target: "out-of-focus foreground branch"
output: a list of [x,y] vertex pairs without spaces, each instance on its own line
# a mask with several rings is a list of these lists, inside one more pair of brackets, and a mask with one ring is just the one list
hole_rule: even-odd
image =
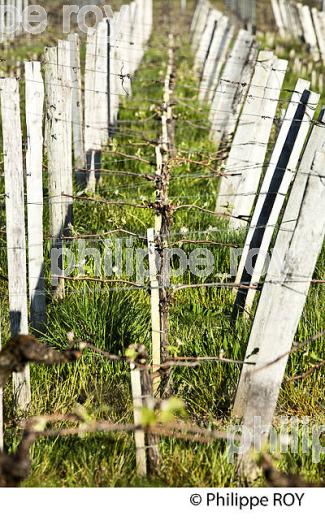
[[30,363],[49,365],[74,362],[78,360],[82,354],[81,350],[74,349],[70,349],[60,352],[46,345],[39,343],[35,337],[26,335],[19,335],[9,340],[6,344],[4,348],[0,353],[0,386],[2,389],[13,372],[21,372],[29,362]]

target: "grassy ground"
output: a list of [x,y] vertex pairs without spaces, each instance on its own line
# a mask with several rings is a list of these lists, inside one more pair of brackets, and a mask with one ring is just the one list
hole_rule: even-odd
[[[151,181],[115,172],[154,173],[155,150],[148,140],[155,140],[160,134],[159,104],[162,98],[163,79],[166,71],[166,46],[169,24],[173,23],[176,34],[177,51],[176,130],[177,156],[188,160],[171,162],[170,198],[176,204],[195,204],[214,210],[218,184],[217,178],[205,178],[219,165],[214,154],[214,146],[209,140],[208,108],[200,106],[197,101],[198,80],[192,71],[192,57],[190,52],[187,21],[176,9],[177,2],[156,2],[156,29],[141,67],[133,83],[133,97],[123,99],[120,115],[121,123],[108,148],[103,155],[103,168],[109,170],[98,188],[98,197],[139,203],[142,199],[154,201],[154,187]],[[173,439],[160,441],[161,466],[159,475],[152,481],[140,481],[135,474],[135,451],[132,437],[128,434],[98,435],[38,441],[32,449],[32,472],[25,486],[237,486],[239,482],[234,466],[227,462],[225,442],[219,441],[207,446]],[[86,282],[77,284],[68,283],[65,301],[58,303],[49,298],[47,327],[41,339],[59,348],[67,348],[67,332],[74,330],[75,338],[82,338],[109,352],[123,353],[130,343],[143,342],[150,349],[150,315],[149,296],[146,290],[107,289]],[[128,367],[122,364],[111,365],[90,352],[77,365],[51,368],[31,367],[33,396],[29,414],[39,414],[71,411],[77,406],[83,406],[91,417],[123,422],[132,421],[132,413]],[[228,289],[201,288],[179,291],[174,294],[170,312],[170,353],[185,355],[218,355],[223,351],[226,358],[243,359],[251,325],[250,320],[231,322],[233,296]],[[229,415],[240,371],[236,366],[207,364],[197,369],[174,369],[172,376],[172,393],[184,400],[189,420],[205,427],[226,427],[230,422]],[[147,228],[153,226],[154,212],[125,206],[108,206],[98,203],[76,202],[74,206],[74,234],[100,233],[119,228],[132,231],[141,237],[134,241],[134,247],[143,247]],[[276,415],[310,416],[314,422],[324,423],[325,413],[321,371],[316,371],[309,379],[283,385]],[[227,221],[200,212],[181,210],[174,213],[171,240],[176,243],[184,237],[196,240],[202,237],[213,241],[241,245],[244,235],[227,231]],[[319,285],[311,289],[296,339],[303,340],[325,328],[324,289]],[[277,462],[281,469],[298,473],[317,483],[324,477],[324,457],[318,465],[312,464],[311,455],[282,456]],[[324,343],[320,340],[312,344],[306,352],[293,355],[288,365],[287,376],[299,374],[323,355]],[[0,234],[1,302],[1,327],[4,342],[9,336],[8,309],[6,281],[5,237]],[[6,448],[14,449],[19,438],[19,417],[13,414],[10,385],[5,389],[5,406]],[[229,272],[230,250],[228,246],[210,246],[216,262],[214,272],[203,281],[219,281]],[[178,283],[199,283],[203,279],[187,274],[173,280]],[[324,253],[318,262],[316,278],[324,279]],[[125,158],[119,152],[148,160],[150,164]],[[292,89],[295,78],[290,71],[285,86]],[[94,267],[90,260],[86,266],[86,274],[94,274]],[[189,254],[194,246],[184,244],[183,249]],[[103,240],[96,241],[96,248],[103,249]],[[1,205],[1,217],[4,227],[4,209]],[[118,236],[126,241],[127,235],[122,232]],[[168,17],[168,7],[173,8],[172,16]],[[263,479],[258,479],[255,485],[263,485]],[[26,49],[21,47],[19,52],[26,55]]]

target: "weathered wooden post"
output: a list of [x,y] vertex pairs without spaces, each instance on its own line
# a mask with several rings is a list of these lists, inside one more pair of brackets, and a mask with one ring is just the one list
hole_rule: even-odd
[[218,21],[213,36],[211,44],[204,66],[201,77],[199,100],[201,101],[212,98],[212,91],[219,79],[219,70],[221,70],[228,47],[230,42],[228,37],[230,29],[229,25],[229,21],[227,17],[223,16]]
[[[174,72],[175,74],[174,53],[174,36],[169,34],[168,63],[165,79],[164,96],[164,110],[162,116],[162,146],[160,147],[161,159],[161,169],[160,176],[157,177],[157,181],[160,185],[157,191],[158,195],[158,204],[161,217],[159,220],[160,226],[158,238],[160,257],[160,261],[158,277],[160,289],[160,326],[161,336],[160,340],[162,361],[166,358],[168,351],[169,306],[170,302],[170,295],[169,291],[170,281],[170,260],[167,252],[171,221],[171,212],[168,194],[169,192],[170,172],[169,159],[175,152],[172,105],[171,100],[173,91],[175,87]],[[159,221],[156,217],[156,225]]]
[[[315,155],[318,152],[325,151],[325,118],[323,110],[319,118],[320,126],[314,126],[311,133],[307,144],[297,173],[295,177],[293,185],[277,237],[272,260],[273,264],[277,260],[278,269],[282,268],[283,264],[284,251],[291,239],[295,230],[306,188],[310,175],[314,175],[312,171]],[[247,366],[243,366],[242,372],[240,381],[237,392],[233,413],[234,416],[242,417],[245,408],[248,391],[249,375],[250,371]],[[268,271],[267,278],[270,279],[270,275],[272,271],[270,266]],[[291,304],[286,311],[287,315],[291,313]],[[261,312],[259,309],[261,303],[259,303],[258,312],[261,320]],[[247,356],[253,350],[247,349]],[[263,318],[267,320],[268,316],[266,313]],[[270,350],[273,354],[273,345]],[[256,315],[254,323],[258,320]],[[263,329],[263,324],[261,321],[260,325]],[[295,289],[294,284],[290,289]],[[272,278],[276,281],[278,277]]]
[[[109,92],[110,102],[110,119],[109,123],[110,127],[110,133],[113,134],[116,128],[117,124],[119,108],[120,96],[125,94],[122,87],[119,75],[123,75],[123,65],[120,65],[118,47],[119,16],[115,13],[113,20],[108,20],[109,26],[109,80],[110,88]],[[138,41],[133,44],[138,47]]]
[[302,5],[298,3],[297,6],[298,6],[301,23],[304,33],[304,37],[305,41],[310,48],[310,52],[315,62],[319,59],[319,54],[317,42],[317,38],[315,30],[310,9],[308,5]]
[[45,78],[46,108],[46,119],[45,138],[48,160],[48,179],[49,201],[51,246],[57,251],[58,263],[56,276],[52,276],[52,285],[56,295],[60,298],[64,296],[64,280],[57,277],[58,271],[63,272],[62,243],[63,224],[62,221],[62,194],[63,190],[61,180],[61,175],[57,165],[58,157],[61,152],[59,144],[62,139],[58,118],[59,110],[59,84],[57,60],[57,47],[45,48],[44,58]]
[[136,428],[140,428],[134,432],[136,451],[136,464],[137,474],[141,477],[145,477],[147,474],[147,461],[146,457],[145,434],[141,427],[141,412],[143,404],[142,399],[141,374],[140,369],[133,365],[131,368],[131,384],[133,405],[134,415],[134,423]]
[[[325,185],[323,174],[325,151],[315,153],[311,171],[303,172],[304,180],[298,174],[293,188],[294,198],[290,196],[288,204],[290,216],[293,208],[296,219],[288,225],[286,212],[276,242],[274,251],[263,288],[247,349],[247,355],[256,365],[247,370],[247,364],[241,378],[236,400],[236,413],[243,417],[243,424],[246,434],[243,442],[247,441],[247,433],[255,440],[254,425],[257,417],[262,427],[262,440],[266,438],[270,430],[283,378],[295,335],[305,304],[318,257],[322,247],[325,233]],[[297,194],[301,205],[297,207]]]
[[[217,201],[216,212],[222,212],[227,211],[235,217],[249,217],[251,212],[258,188],[263,168],[264,161],[281,90],[288,62],[284,60],[278,60],[271,51],[260,51],[252,80],[244,106],[238,124],[224,170],[225,177],[221,177]],[[246,223],[237,218],[229,224],[233,227],[240,227]]]
[[72,105],[71,98],[71,82],[70,51],[69,42],[60,41],[58,47],[49,48],[45,49],[45,82],[47,117],[46,139],[48,159],[49,203],[50,207],[50,228],[52,243],[52,284],[55,291],[55,297],[60,298],[64,297],[63,260],[63,235],[69,232],[69,227],[72,222],[72,135],[71,112]]
[[[109,134],[108,105],[108,99],[109,95],[108,88],[108,42],[109,20],[105,19],[98,24],[96,32],[96,50],[95,79],[95,102],[94,104],[96,121],[95,122],[98,128],[99,142],[101,147],[107,144]],[[100,173],[96,175],[98,180],[100,176]]]
[[206,60],[217,26],[218,23],[222,15],[218,10],[212,9],[209,13],[207,24],[201,39],[195,56],[194,63],[194,68],[200,73],[203,67]]
[[314,25],[315,31],[317,38],[318,47],[320,52],[320,56],[323,63],[324,65],[325,61],[325,40],[324,29],[319,11],[315,8],[311,9],[312,18]]
[[135,28],[136,16],[136,11],[137,7],[135,1],[130,2],[130,29],[129,38],[130,42],[129,55],[130,71],[131,75],[133,75],[136,69],[136,52],[135,48],[136,42]]
[[80,57],[80,43],[78,34],[72,33],[67,37],[70,43],[71,59],[71,75],[72,97],[72,122],[73,148],[74,166],[78,183],[82,185],[84,182],[86,175],[85,169],[86,163],[84,140],[84,124],[83,107],[82,84],[82,79]]
[[[14,78],[0,79],[0,94],[2,121],[5,186],[7,250],[8,274],[9,300],[11,335],[28,334],[27,274],[26,269],[25,215],[23,162],[22,145],[22,133],[20,115],[19,81]],[[27,410],[31,399],[29,366],[21,373],[13,374],[13,390],[19,409]]]
[[145,432],[145,425],[142,424],[142,408],[153,409],[155,402],[153,397],[151,377],[148,368],[148,357],[146,349],[143,345],[130,345],[129,350],[132,360],[130,364],[131,374],[131,386],[133,403],[134,417],[134,422],[136,429],[135,434],[136,456],[137,474],[141,477],[146,477],[147,473],[154,474],[157,470],[159,462],[159,458],[157,442],[154,436]]
[[98,24],[97,28],[89,28],[87,34],[85,80],[85,147],[87,162],[87,190],[91,192],[95,192],[96,184],[100,177],[101,161],[101,154],[102,146],[107,142],[110,131],[110,119],[112,108],[112,97],[111,92],[112,88],[111,79],[111,52],[109,43],[109,39],[111,34],[111,21],[104,19]]
[[288,7],[289,7],[291,22],[293,36],[298,39],[302,40],[303,36],[303,27],[302,27],[300,18],[298,10],[297,3],[295,2],[290,2]]
[[192,42],[192,50],[194,54],[196,52],[207,22],[211,5],[207,2],[202,3],[199,12],[195,28],[193,33]]
[[154,225],[156,235],[160,235],[162,224],[162,214],[160,208],[162,201],[162,188],[164,168],[164,163],[162,149],[162,144],[160,143],[155,147],[156,165],[155,183],[156,189],[156,200],[157,208],[155,214],[155,227]]
[[202,7],[206,2],[207,4],[207,0],[199,0],[197,3],[192,20],[191,24],[191,28],[190,28],[192,35],[192,37],[194,32],[195,32],[200,15]]
[[[115,31],[117,42],[116,46],[117,48],[117,62],[118,70],[121,75],[121,77],[117,79],[120,94],[126,96],[131,96],[132,93],[131,82],[130,53],[131,43],[130,10],[130,5],[125,6],[122,14],[118,24],[116,24]],[[152,15],[152,1],[148,1],[149,9],[146,14],[148,33],[148,39],[151,35]]]
[[25,89],[26,111],[27,142],[26,161],[27,212],[28,222],[28,271],[31,327],[36,330],[40,330],[44,324],[46,311],[44,273],[43,238],[43,185],[42,181],[43,159],[43,136],[42,132],[44,100],[44,86],[41,74],[41,62],[25,62]]
[[[101,149],[100,140],[97,130],[98,122],[98,114],[96,111],[96,93],[94,88],[95,80],[96,63],[97,43],[97,31],[93,28],[88,28],[87,34],[85,68],[85,96],[84,100],[85,106],[85,147],[87,166],[87,176],[86,189],[90,192],[95,192],[96,184],[96,168],[100,162],[100,153]],[[105,113],[103,116],[105,121]]]
[[[131,96],[131,82],[129,60],[130,35],[125,29],[125,25],[128,21],[129,17],[129,6],[124,6],[124,10],[122,11],[116,16],[112,30],[113,34],[111,36],[111,29],[109,29],[109,52],[115,50],[115,60],[114,57],[114,53],[112,60],[108,58],[112,66],[111,74],[113,72],[110,83],[112,83],[111,92],[115,94],[111,101],[113,102],[115,96],[117,108],[119,105],[119,96]],[[146,14],[147,25],[146,26],[146,32],[150,31],[149,22],[150,24],[150,12]],[[112,123],[110,124],[116,125],[117,121],[117,111],[115,116],[112,115]],[[110,20],[107,21],[110,25]],[[146,3],[150,4],[150,1]]]
[[153,0],[145,0],[144,7],[144,31],[145,37],[144,42],[146,45],[151,36],[152,31],[153,19]]
[[[231,44],[232,46],[235,33],[235,25],[230,25],[224,34],[222,40],[221,39],[220,57],[219,57],[214,70],[212,74],[211,79],[210,85],[207,91],[207,99],[211,105],[216,94],[218,85],[220,80],[221,73],[229,56],[230,52]],[[212,116],[210,115],[210,121]]]
[[[309,130],[311,121],[319,100],[319,95],[309,91],[309,82],[302,80],[298,80],[290,102],[288,106],[284,120],[265,175],[249,228],[235,283],[250,286],[259,283],[268,254],[272,237],[301,153],[306,138]],[[252,306],[256,291],[252,289],[239,289],[235,305],[238,310],[243,309],[249,310]]]
[[224,135],[225,130],[230,118],[234,117],[233,112],[235,108],[233,105],[237,92],[241,88],[240,83],[243,71],[249,57],[254,40],[252,35],[248,31],[240,30],[230,56],[227,61],[223,72],[218,84],[216,92],[211,106],[210,119],[212,126],[210,135],[214,142],[219,145]]
[[158,278],[157,259],[159,256],[156,251],[156,244],[155,229],[148,229],[147,232],[148,247],[149,263],[150,294],[151,310],[152,345],[153,376],[156,376],[153,382],[153,387],[154,395],[157,395],[160,384],[160,378],[157,376],[159,372],[161,363],[161,329],[160,318],[159,285]]
[[275,20],[276,25],[279,30],[280,36],[285,39],[285,29],[282,18],[280,7],[279,8],[278,0],[271,0],[271,3]]
[[69,228],[73,220],[72,210],[73,212],[73,203],[72,199],[73,193],[72,168],[72,88],[71,65],[71,50],[70,41],[58,40],[58,78],[60,85],[61,93],[60,108],[61,112],[59,114],[62,127],[61,160],[61,178],[63,194],[63,207],[62,207],[64,223],[64,231],[67,235],[70,231]]
[[291,29],[288,17],[287,3],[283,0],[278,0],[278,4],[281,15],[282,22],[284,30],[284,34],[283,32],[282,37],[287,39],[291,31]]
[[257,44],[253,42],[246,62],[242,71],[241,78],[232,102],[232,106],[224,127],[223,136],[223,143],[228,146],[232,140],[245,99],[249,88],[256,63],[258,53],[257,48]]

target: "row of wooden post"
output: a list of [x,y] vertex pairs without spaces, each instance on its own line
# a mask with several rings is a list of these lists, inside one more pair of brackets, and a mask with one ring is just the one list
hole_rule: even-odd
[[[159,455],[157,439],[152,435],[145,432],[145,427],[143,413],[144,409],[154,411],[156,400],[155,401],[152,379],[152,374],[149,370],[147,351],[143,345],[134,345],[129,348],[134,349],[134,362],[130,363],[131,377],[131,386],[133,402],[134,418],[134,423],[137,430],[135,431],[136,463],[137,472],[138,476],[143,477],[157,472],[159,465]],[[153,380],[155,382],[156,376]]]
[[[85,88],[83,93],[81,70],[79,37],[75,34],[70,34],[67,41],[59,40],[57,47],[46,48],[44,55],[44,81],[40,61],[25,62],[25,112],[27,145],[25,161],[23,155],[22,130],[20,106],[19,78],[0,79],[0,94],[4,165],[9,299],[11,335],[27,334],[31,326],[36,332],[44,326],[46,314],[45,297],[43,215],[43,159],[45,150],[47,158],[48,176],[48,193],[50,221],[51,255],[55,249],[62,269],[63,238],[69,233],[73,218],[73,179],[76,172],[76,180],[87,171],[89,187],[92,171],[87,165],[88,153],[96,151],[108,141],[111,127],[109,121],[117,125],[118,99],[122,95],[121,76],[123,72],[123,93],[126,85],[131,95],[130,80],[140,63],[152,30],[152,0],[138,0],[123,8],[123,18],[115,17],[100,23],[96,29],[89,29],[86,47]],[[28,366],[23,373],[14,375],[14,393],[18,408],[27,410],[31,397],[29,370]],[[54,271],[52,278],[56,296],[64,297],[64,281],[61,273]],[[27,205],[27,235],[25,219],[25,192]],[[93,132],[93,141],[87,140],[87,132]],[[96,47],[90,43],[96,34]],[[103,116],[103,106],[109,107]],[[124,23],[129,20],[126,33]]]
[[311,8],[307,5],[295,1],[279,0],[271,0],[274,17],[280,36],[284,39],[294,38],[299,39],[307,44],[310,52],[314,61],[322,60],[325,65],[325,12],[319,10],[315,7]]
[[[209,51],[205,55],[205,61],[200,59],[200,34],[209,42],[204,45],[211,51],[221,32],[222,46],[229,45],[224,18],[203,0],[198,5],[192,26],[193,49],[196,53],[195,62],[201,65],[195,69],[201,76],[201,84],[213,86],[213,92],[207,95],[201,90],[201,98],[210,102],[212,127],[211,136],[218,147],[228,143],[232,135],[232,141],[226,152],[223,177],[220,182],[216,211],[228,214],[230,229],[241,229],[248,224],[247,234],[237,273],[236,282],[242,289],[236,289],[235,314],[244,310],[252,313],[257,287],[265,276],[245,357],[257,366],[244,365],[232,414],[241,418],[249,433],[254,434],[254,417],[261,418],[265,436],[269,432],[290,351],[304,307],[325,233],[325,185],[322,167],[325,155],[325,121],[323,111],[318,122],[312,120],[321,97],[310,89],[310,81],[298,79],[282,117],[270,157],[265,165],[271,133],[288,64],[286,60],[280,60],[270,51],[260,51],[256,59],[250,59],[254,45],[251,36],[243,30],[239,31],[228,54],[215,53],[217,63],[209,64],[213,57]],[[271,241],[277,232],[275,248],[271,251]],[[243,80],[243,69],[249,65],[250,71]],[[232,132],[227,133],[227,124],[230,117]],[[210,21],[212,16],[218,20],[213,28]],[[217,81],[212,75],[217,73]]]
[[27,14],[27,9],[29,5],[29,0],[1,0],[0,11],[0,43],[10,42],[12,40],[17,36],[21,35],[24,31],[24,18]]

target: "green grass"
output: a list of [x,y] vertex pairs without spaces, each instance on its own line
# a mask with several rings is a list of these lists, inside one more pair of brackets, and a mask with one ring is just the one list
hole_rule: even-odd
[[[159,446],[161,463],[159,473],[154,480],[139,480],[135,472],[135,453],[133,439],[129,434],[96,434],[62,439],[38,440],[32,449],[32,472],[24,486],[217,486],[235,486],[240,483],[234,466],[227,462],[226,443],[219,441],[208,446],[172,439],[162,439]],[[142,64],[133,83],[133,96],[122,100],[119,127],[102,159],[102,167],[112,172],[103,176],[97,197],[138,203],[142,200],[154,201],[155,193],[153,183],[142,178],[117,175],[116,170],[144,174],[155,174],[155,151],[153,142],[160,136],[159,104],[162,99],[163,81],[166,69],[166,26],[162,24],[164,5],[157,2],[156,30]],[[148,291],[102,287],[84,282],[79,284],[67,283],[67,296],[60,304],[49,297],[47,327],[41,336],[44,341],[60,349],[67,348],[67,333],[73,330],[76,337],[92,343],[108,352],[121,353],[133,342],[142,342],[150,349],[150,304]],[[110,364],[97,355],[88,353],[77,364],[59,367],[30,367],[33,396],[29,414],[66,413],[82,405],[91,417],[121,422],[132,422],[132,408],[128,365],[124,364]],[[182,101],[175,104],[177,155],[192,159],[182,164],[175,161],[171,166],[170,198],[176,204],[193,203],[214,211],[218,184],[217,178],[198,178],[221,166],[214,155],[215,149],[209,138],[208,107],[199,105],[197,99],[198,80],[192,72],[192,57],[189,49],[188,30],[183,21],[175,16],[177,35],[177,83],[176,98]],[[249,320],[231,321],[233,294],[227,289],[200,288],[176,291],[170,310],[170,352],[190,356],[219,355],[222,350],[226,358],[243,359],[251,325]],[[172,393],[184,400],[189,420],[201,426],[223,428],[230,424],[230,410],[239,376],[239,368],[232,365],[206,364],[196,369],[177,368],[172,373]],[[125,206],[110,206],[76,201],[74,205],[74,230],[76,234],[105,232],[113,229],[122,228],[145,236],[147,228],[153,226],[154,216],[152,211]],[[283,385],[278,406],[278,415],[310,416],[315,422],[324,422],[323,372],[317,371],[306,380]],[[200,211],[176,211],[173,217],[171,239],[177,243],[185,226],[189,231],[185,238],[206,238],[214,241],[242,245],[245,233],[229,232],[226,221]],[[324,293],[322,286],[313,286],[295,339],[302,340],[325,328]],[[324,457],[319,465],[311,463],[311,455],[284,455],[278,462],[280,469],[296,472],[317,483],[324,477]],[[5,390],[5,442],[7,450],[13,450],[19,441],[21,417],[13,413],[11,391],[9,384]],[[288,363],[287,376],[303,373],[316,359],[323,357],[324,342],[318,339],[305,352],[293,355]],[[215,258],[215,270],[205,281],[219,281],[222,275],[229,272],[230,259],[229,246],[208,246]],[[1,278],[1,328],[3,342],[9,338],[8,299],[5,279]],[[5,235],[0,235],[0,275],[6,277]],[[174,279],[177,284],[200,283],[202,279],[187,273]],[[315,277],[324,279],[325,257],[322,253]],[[121,157],[115,151],[138,156],[151,164]],[[290,70],[284,87],[292,88],[295,78]],[[93,275],[93,264],[87,262],[87,273]],[[188,244],[182,247],[189,254],[195,246]],[[139,238],[135,240],[135,246],[143,247],[145,242]],[[105,245],[99,240],[96,246],[102,249]],[[206,166],[195,164],[208,159]],[[4,209],[2,204],[1,217],[4,223]],[[199,235],[212,227],[209,234]],[[254,484],[263,485],[261,478]]]

